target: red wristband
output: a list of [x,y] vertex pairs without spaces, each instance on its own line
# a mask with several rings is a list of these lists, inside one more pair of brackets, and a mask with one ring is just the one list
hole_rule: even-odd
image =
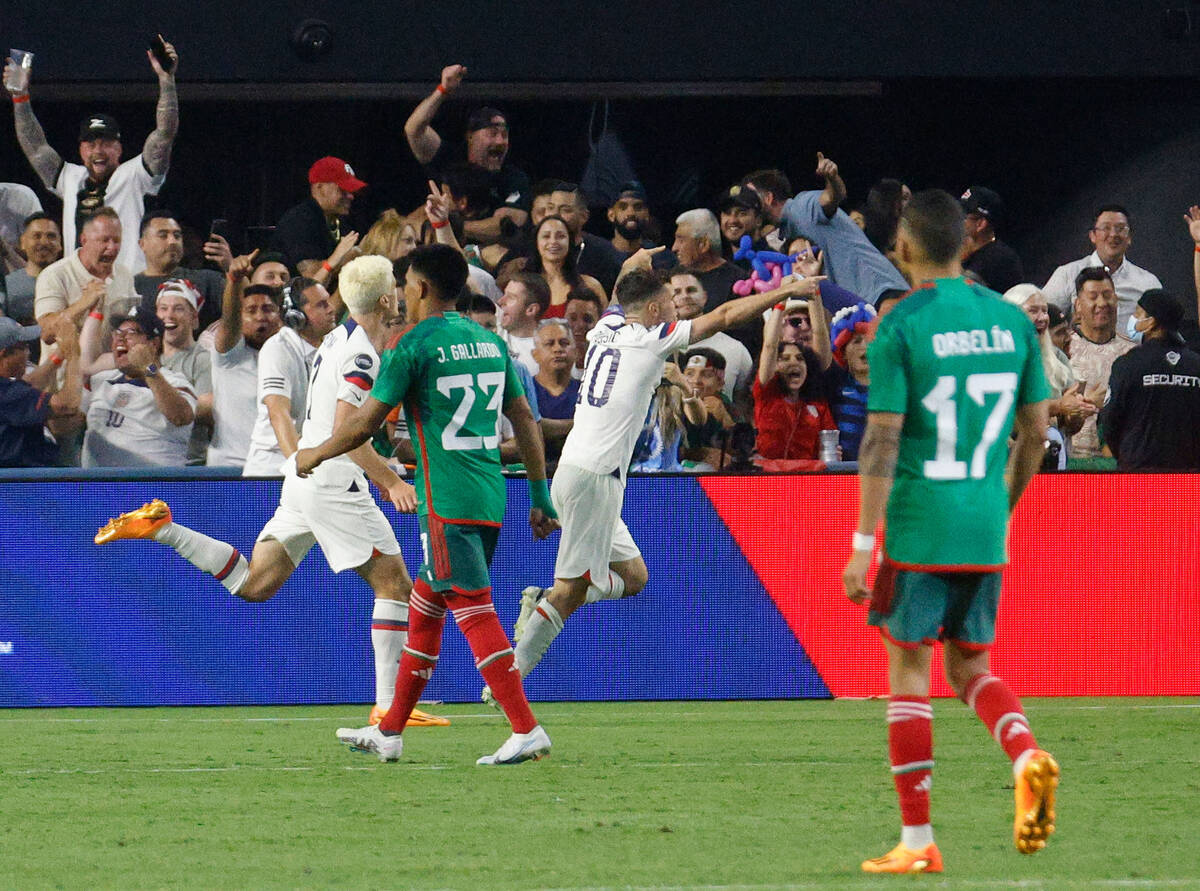
[[329,273],[333,273],[334,271],[333,267],[329,263],[328,261],[323,261],[321,268],[325,271]]
[[440,82],[435,88],[435,92],[436,91],[444,95],[446,95],[448,92]]
[[1200,253],[1200,244],[1197,244],[1194,249],[1196,253]]
[[59,354],[55,354],[50,359],[51,363],[57,366],[61,366],[65,361],[63,357]]
[[431,221],[431,227],[436,230],[444,227],[450,224],[447,219],[439,222],[437,221]]
[[89,317],[97,320],[102,321],[104,317],[103,313],[95,311],[89,312]]
[[28,93],[22,93],[13,95],[12,100],[13,104],[20,104],[29,102],[29,97]]

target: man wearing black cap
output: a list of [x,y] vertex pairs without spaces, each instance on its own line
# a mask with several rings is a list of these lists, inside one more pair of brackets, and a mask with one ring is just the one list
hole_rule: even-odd
[[88,429],[83,442],[82,467],[127,466],[182,466],[186,464],[197,398],[185,376],[160,366],[164,325],[158,317],[139,308],[113,330],[112,353],[117,370],[100,372],[92,376],[90,386],[92,395],[87,414]]
[[612,224],[614,233],[611,242],[622,262],[642,247],[652,247],[657,246],[646,237],[651,220],[645,189],[639,181],[632,180],[621,184],[616,199],[607,212],[607,219]]
[[44,428],[48,427],[58,437],[77,431],[83,418],[79,413],[81,395],[80,356],[78,337],[74,324],[69,318],[59,317],[54,323],[65,385],[55,393],[55,366],[48,362],[25,378],[32,343],[38,340],[42,330],[38,325],[22,326],[9,317],[0,317],[0,467],[28,467],[56,464],[58,449],[45,435]]
[[997,228],[1004,225],[1004,206],[999,194],[985,187],[969,187],[960,199],[964,214],[963,270],[975,275],[987,287],[1002,293],[1015,285],[1025,281],[1022,262],[1016,252],[997,237]]
[[1129,335],[1141,345],[1113,361],[1107,399],[1098,419],[1105,441],[1122,471],[1155,470],[1200,470],[1200,354],[1185,346],[1177,331],[1185,313],[1179,300],[1161,289],[1149,289],[1141,296],[1126,328]]
[[[351,248],[357,240],[357,233],[343,231],[344,218],[348,215],[355,197],[367,184],[356,176],[352,167],[340,158],[326,156],[314,162],[307,173],[310,197],[286,211],[278,221],[271,243],[271,249],[282,254],[287,265],[294,269],[304,260],[320,261],[322,270],[328,275],[336,271],[336,267],[358,255]],[[344,239],[350,242],[344,250],[338,251]]]
[[751,236],[753,250],[772,250],[761,234],[763,222],[761,200],[756,192],[740,185],[734,185],[720,193],[716,205],[721,231],[724,258],[747,270],[751,268],[749,260],[735,261],[733,256],[739,248],[742,235]]
[[[483,107],[473,110],[467,119],[465,157],[467,163],[486,171],[489,183],[489,205],[479,219],[466,221],[464,225],[466,241],[481,244],[493,244],[500,240],[502,220],[509,219],[513,227],[520,228],[527,222],[530,203],[528,176],[518,168],[506,162],[509,148],[509,130],[506,114],[494,108]],[[466,67],[455,63],[443,69],[440,83],[414,110],[405,125],[406,138],[416,160],[424,167],[429,178],[438,179],[440,172],[460,154],[448,146],[432,126],[433,119],[447,96],[457,90],[467,72]]]
[[[163,42],[170,67],[164,67],[150,50],[146,55],[159,81],[159,96],[156,112],[156,128],[147,138],[139,155],[121,164],[122,147],[120,128],[113,118],[104,114],[92,114],[80,123],[79,148],[82,165],[66,162],[47,142],[44,132],[31,107],[28,89],[10,90],[14,111],[16,133],[23,152],[47,190],[63,200],[63,245],[70,250],[77,245],[77,234],[90,213],[103,206],[115,208],[127,236],[117,262],[136,274],[146,265],[133,233],[139,232],[146,195],[157,195],[164,182],[179,121],[178,101],[175,84],[178,56],[173,45]],[[5,68],[5,84],[11,83],[8,73],[12,63],[11,58]]]

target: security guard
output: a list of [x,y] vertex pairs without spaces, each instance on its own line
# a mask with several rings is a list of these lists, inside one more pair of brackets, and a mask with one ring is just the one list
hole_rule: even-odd
[[1179,300],[1161,289],[1149,289],[1142,295],[1127,325],[1127,335],[1142,345],[1114,360],[1106,402],[1098,418],[1106,442],[1122,471],[1200,469],[1200,355],[1186,346],[1177,330],[1185,312]]

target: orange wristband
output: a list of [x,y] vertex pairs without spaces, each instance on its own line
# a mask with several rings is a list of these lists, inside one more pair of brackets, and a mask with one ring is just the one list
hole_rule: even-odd
[[437,222],[435,221],[431,221],[431,227],[436,230],[444,227],[450,224],[448,221],[443,221]]
[[1196,253],[1200,253],[1200,244],[1197,244],[1194,249]]
[[50,358],[51,363],[57,366],[61,366],[65,361],[61,355],[55,354]]
[[89,317],[97,320],[102,321],[104,317],[103,313],[95,311],[89,312]]
[[17,94],[13,96],[12,101],[14,105],[17,104],[28,103],[30,98],[27,92],[22,94]]
[[448,92],[440,82],[435,88],[436,91],[444,95]]
[[327,260],[322,263],[322,269],[329,273],[333,273],[334,270]]

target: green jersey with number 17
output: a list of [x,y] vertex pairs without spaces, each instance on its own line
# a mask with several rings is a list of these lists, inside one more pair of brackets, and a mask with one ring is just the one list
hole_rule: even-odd
[[1009,498],[1004,476],[1016,407],[1049,398],[1036,331],[1023,310],[973,282],[956,278],[927,282],[900,301],[881,321],[868,352],[870,379],[868,411],[905,414],[897,465],[886,517],[886,554],[895,562],[910,569],[997,570],[1005,564]]
[[380,373],[370,395],[391,406],[403,402],[417,459],[415,485],[418,497],[418,511],[447,522],[500,524],[505,513],[506,493],[499,454],[501,408],[525,393],[501,338],[459,314],[450,312],[424,320],[408,332],[383,356]]

